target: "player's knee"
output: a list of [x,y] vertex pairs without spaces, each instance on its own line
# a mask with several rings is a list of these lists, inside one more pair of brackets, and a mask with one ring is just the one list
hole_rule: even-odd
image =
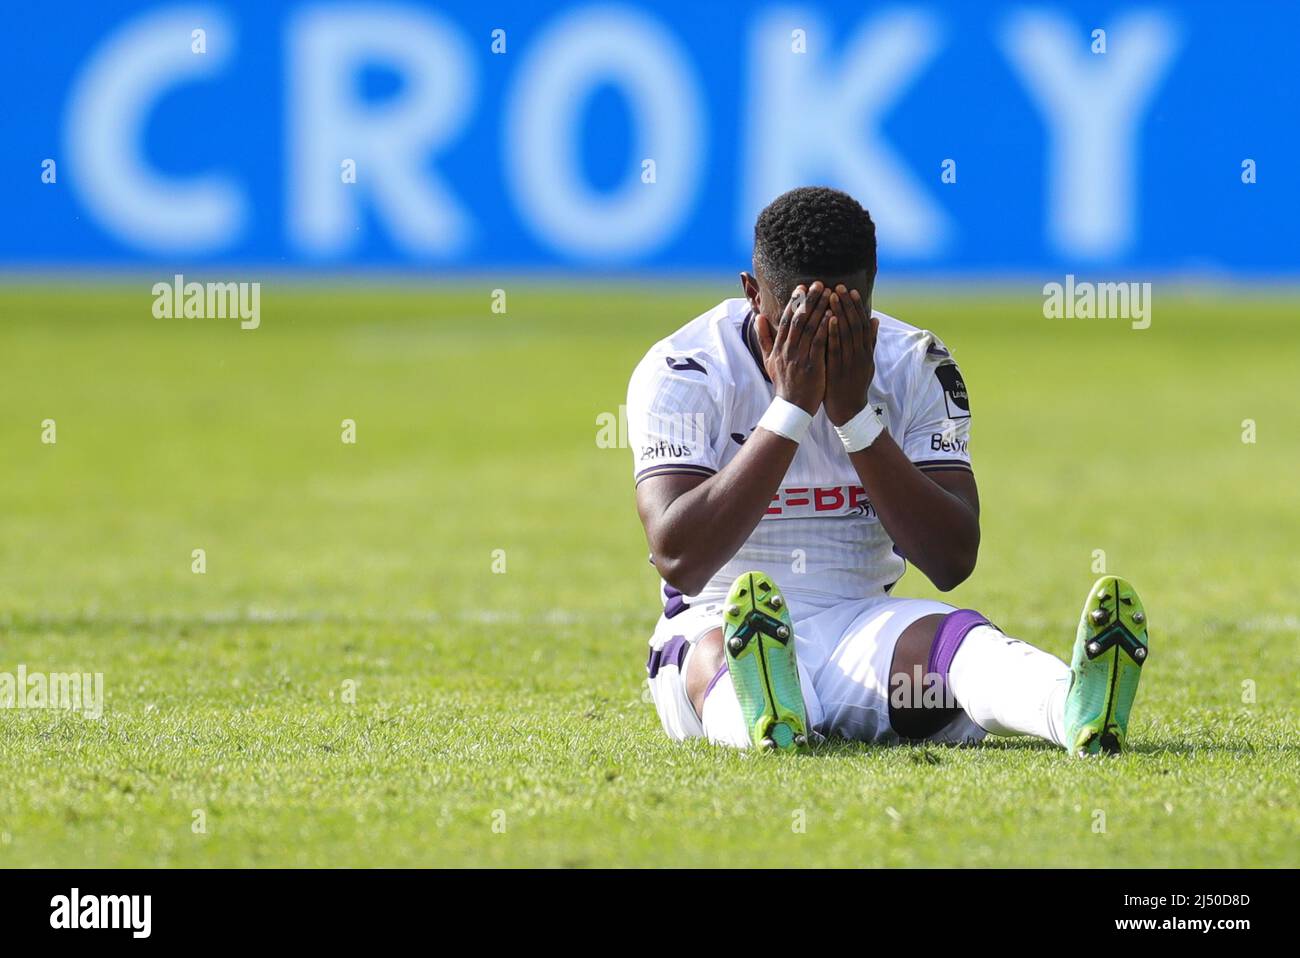
[[889,712],[891,728],[903,739],[923,739],[935,734],[951,722],[959,710],[949,699],[942,680],[931,673],[930,665],[932,649],[948,615],[938,613],[919,617],[906,627],[897,640],[891,665]]

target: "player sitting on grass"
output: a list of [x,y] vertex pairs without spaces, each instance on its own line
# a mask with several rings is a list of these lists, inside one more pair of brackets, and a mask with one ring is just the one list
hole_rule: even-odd
[[1085,603],[1070,665],[1006,634],[978,612],[891,594],[909,560],[944,592],[962,583],[974,570],[980,536],[978,495],[969,457],[970,403],[961,374],[947,348],[932,334],[871,309],[877,259],[874,223],[854,198],[829,188],[799,188],[777,198],[756,220],[752,275],[741,273],[744,298],[728,299],[652,347],[631,376],[627,418],[635,457],[637,505],[663,586],[664,610],[651,642],[649,683],[663,727],[674,740],[700,736],[737,747],[798,748],[817,734],[867,742],[910,740],[973,742],[987,734],[1035,735],[1079,754],[1121,751],[1147,647],[1145,609],[1125,579],[1106,575],[1094,585]]

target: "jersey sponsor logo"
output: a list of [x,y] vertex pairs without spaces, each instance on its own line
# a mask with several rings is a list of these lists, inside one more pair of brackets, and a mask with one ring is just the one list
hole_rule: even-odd
[[937,451],[961,454],[967,454],[969,440],[965,438],[959,438],[943,433],[933,433],[930,442],[931,451]]
[[943,363],[935,368],[935,374],[942,387],[948,416],[953,419],[970,418],[971,414],[967,389],[959,369],[954,363]]
[[688,443],[660,440],[660,441],[643,446],[638,455],[639,462],[652,462],[664,458],[675,460],[680,460],[693,458],[695,454],[692,445]]
[[704,366],[694,359],[689,357],[665,357],[665,362],[669,368],[680,371],[692,370],[697,371],[707,375],[707,371]]
[[873,518],[877,515],[861,485],[840,485],[824,487],[783,487],[778,489],[765,513],[766,517],[787,518],[827,517],[848,516]]

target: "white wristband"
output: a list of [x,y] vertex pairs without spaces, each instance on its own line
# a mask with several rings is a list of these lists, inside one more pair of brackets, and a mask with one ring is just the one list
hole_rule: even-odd
[[779,397],[774,397],[770,405],[758,423],[757,426],[768,430],[798,443],[804,438],[813,419],[811,415],[801,408]]
[[852,453],[868,447],[878,438],[885,428],[879,416],[869,403],[855,416],[842,426],[834,427],[848,453]]

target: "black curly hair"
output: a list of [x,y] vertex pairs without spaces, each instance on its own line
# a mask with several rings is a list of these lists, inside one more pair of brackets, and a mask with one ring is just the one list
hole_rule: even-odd
[[859,290],[865,297],[874,281],[877,263],[875,226],[867,210],[847,193],[826,187],[798,187],[778,196],[760,213],[755,224],[754,261],[756,270],[771,289],[782,308],[797,285],[818,280],[843,279],[865,271],[867,288]]

